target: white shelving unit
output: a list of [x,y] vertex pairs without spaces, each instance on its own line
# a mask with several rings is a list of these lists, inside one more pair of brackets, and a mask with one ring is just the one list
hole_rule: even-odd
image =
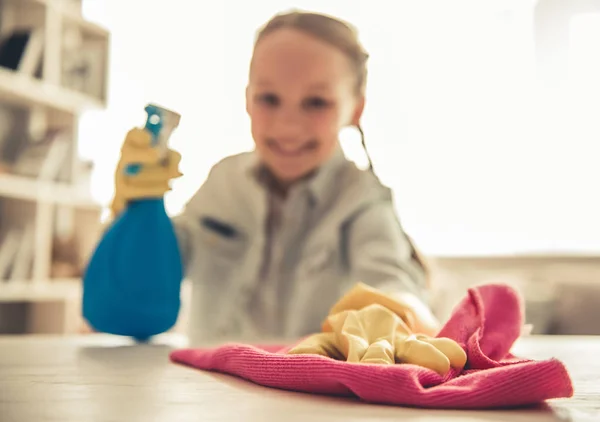
[[[81,279],[54,278],[51,272],[53,245],[58,223],[75,237],[87,236],[87,249],[95,242],[94,233],[99,233],[101,208],[91,197],[89,187],[80,186],[78,182],[82,175],[78,155],[78,117],[86,111],[105,108],[106,104],[108,58],[110,35],[106,29],[82,18],[80,0],[0,0],[0,37],[21,30],[31,30],[43,35],[40,71],[34,75],[0,66],[0,109],[14,110],[24,116],[22,126],[25,132],[42,128],[47,131],[59,130],[67,134],[70,142],[64,181],[38,179],[0,170],[0,247],[8,226],[19,224],[26,218],[34,228],[31,276],[26,279],[3,281],[0,273],[0,305],[8,303],[28,303],[32,306],[27,324],[31,332],[68,332],[74,326],[67,316],[73,309],[72,302],[80,299]],[[87,83],[75,82],[65,76],[66,64],[74,57],[88,59]],[[57,319],[57,308],[48,304],[63,303]],[[77,221],[86,220],[77,233]],[[67,302],[71,303],[71,311],[67,310]]]
[[75,187],[67,183],[39,181],[35,179],[9,174],[0,174],[0,197],[18,199],[35,202],[41,204],[46,204],[58,206],[66,206],[92,210],[98,210],[98,204],[91,197],[88,191],[80,191]]

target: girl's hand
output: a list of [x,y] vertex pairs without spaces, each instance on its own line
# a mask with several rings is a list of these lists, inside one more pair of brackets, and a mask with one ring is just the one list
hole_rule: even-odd
[[359,282],[331,308],[330,314],[334,314],[345,310],[354,309],[358,310],[375,303],[380,304],[391,310],[403,320],[411,331],[416,334],[422,334],[430,336],[435,336],[442,327],[428,306],[420,299],[412,293],[401,291],[381,291],[363,283]]
[[[159,198],[171,189],[169,183],[171,179],[180,177],[179,164],[182,156],[174,150],[169,150],[166,160],[160,160],[158,150],[151,145],[151,134],[143,128],[134,128],[127,133],[121,151],[121,156],[115,174],[115,193],[110,207],[114,218],[125,209],[129,201],[144,198]],[[131,164],[142,164],[141,170],[136,175],[128,175],[124,170]]]
[[329,315],[322,328],[322,332],[309,337],[291,349],[288,354],[317,354],[353,363],[388,364],[405,363],[422,366],[433,370],[444,377],[451,368],[462,369],[466,363],[467,357],[462,347],[450,338],[436,338],[421,334],[414,334],[403,319],[394,311],[378,303],[372,303],[360,309],[345,310]]
[[396,292],[390,295],[390,296],[405,307],[405,318],[407,319],[407,323],[414,333],[435,337],[442,327],[440,323],[427,305],[415,295],[407,292]]

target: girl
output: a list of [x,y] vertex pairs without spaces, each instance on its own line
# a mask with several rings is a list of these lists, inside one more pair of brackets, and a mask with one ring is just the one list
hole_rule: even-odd
[[[275,16],[257,34],[246,93],[246,106],[256,150],[226,158],[214,166],[208,177],[181,214],[171,220],[177,243],[164,253],[178,253],[178,266],[170,268],[172,291],[178,296],[182,275],[192,282],[189,336],[193,342],[224,337],[252,336],[297,337],[317,332],[332,305],[358,281],[393,294],[405,303],[413,330],[432,335],[439,326],[426,304],[426,270],[395,216],[390,189],[383,187],[372,171],[360,170],[344,156],[337,137],[342,127],[355,126],[361,133],[360,120],[365,105],[366,65],[368,57],[350,26],[329,16],[296,11]],[[116,186],[112,209],[116,219],[102,239],[107,242],[122,223],[119,218],[125,209],[133,217],[136,202],[149,198],[161,198],[169,188],[169,180],[178,176],[179,154],[171,150],[168,166],[161,166],[145,129],[133,129],[126,137],[116,175]],[[84,306],[90,309],[88,321],[99,330],[134,336],[164,331],[174,323],[173,317],[161,316],[159,302],[145,303],[144,294],[128,294],[125,286],[112,298],[93,296],[91,279],[84,283]],[[164,281],[154,269],[159,259],[149,260],[147,252],[158,245],[140,241],[127,263],[106,262],[115,278],[128,267],[135,275],[145,270],[147,292],[155,291]],[[144,170],[135,176],[125,176],[123,170],[129,163],[145,163]],[[116,310],[128,303],[137,308],[137,317],[119,317]],[[125,252],[125,245],[116,241],[110,245],[117,255]]]

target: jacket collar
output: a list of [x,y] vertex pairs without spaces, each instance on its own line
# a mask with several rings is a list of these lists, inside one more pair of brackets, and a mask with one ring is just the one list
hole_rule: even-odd
[[[306,191],[311,201],[312,205],[317,205],[323,203],[330,196],[334,186],[336,175],[342,167],[348,161],[340,145],[338,144],[329,160],[328,160],[313,173],[302,180],[294,184],[290,189],[289,194],[293,194],[297,191]],[[254,150],[253,157],[247,170],[257,183],[268,192],[272,194],[276,193],[276,182],[271,174],[260,161],[257,153]]]

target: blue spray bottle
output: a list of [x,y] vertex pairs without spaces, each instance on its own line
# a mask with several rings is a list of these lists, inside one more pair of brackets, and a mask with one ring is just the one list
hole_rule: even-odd
[[[83,278],[83,316],[94,329],[101,332],[132,337],[143,342],[154,335],[167,331],[176,323],[180,306],[180,289],[183,272],[179,247],[172,223],[166,212],[163,198],[149,198],[131,201],[123,212],[102,237],[91,258]],[[152,135],[153,144],[166,157],[169,137],[179,123],[180,115],[151,103],[145,109],[147,116],[145,127]],[[143,169],[141,164],[133,164],[124,169],[128,175],[135,175]]]

